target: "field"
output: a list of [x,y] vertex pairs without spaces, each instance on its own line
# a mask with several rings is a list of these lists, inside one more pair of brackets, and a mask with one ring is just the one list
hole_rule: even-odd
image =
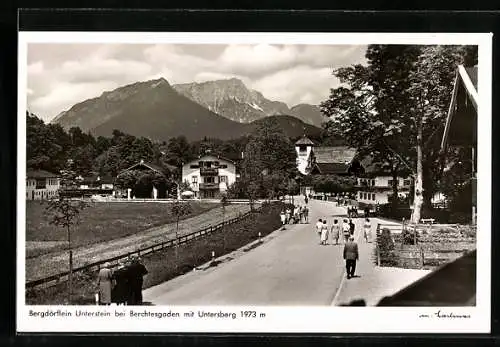
[[[143,261],[149,272],[145,278],[144,289],[159,284],[191,270],[195,267],[210,261],[212,250],[218,256],[229,253],[257,239],[259,231],[262,237],[272,232],[280,227],[279,214],[281,207],[278,203],[273,205],[263,208],[261,212],[252,214],[246,219],[226,227],[222,230],[179,246],[177,258],[175,248],[166,249],[144,256]],[[29,290],[26,293],[26,303],[31,304],[66,304],[67,283],[63,282],[52,287]],[[95,272],[92,272],[78,276],[75,285],[73,304],[93,304],[96,291]],[[216,262],[210,265],[217,266]]]
[[[75,226],[71,234],[73,247],[77,247],[110,240],[131,235],[143,230],[174,222],[175,220],[166,203],[142,202],[127,203],[123,202],[100,202],[92,203],[80,213],[83,222]],[[26,201],[26,226],[27,258],[62,249],[66,246],[67,234],[65,229],[50,224],[43,204],[38,201]],[[192,205],[193,209],[192,213],[182,219],[198,215],[220,206],[214,203],[193,202]]]

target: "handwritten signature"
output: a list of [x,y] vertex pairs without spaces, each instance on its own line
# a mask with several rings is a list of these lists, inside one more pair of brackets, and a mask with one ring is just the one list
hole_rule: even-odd
[[440,310],[438,310],[438,311],[431,314],[419,314],[419,318],[427,318],[456,319],[469,319],[471,318],[470,314],[459,314],[452,312],[444,312]]

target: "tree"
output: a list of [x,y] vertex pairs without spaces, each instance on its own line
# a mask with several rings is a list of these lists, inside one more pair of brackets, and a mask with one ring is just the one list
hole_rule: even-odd
[[433,141],[436,135],[442,133],[451,97],[457,65],[465,63],[465,58],[470,52],[467,47],[447,46],[428,46],[423,49],[410,73],[409,78],[411,85],[408,91],[410,95],[408,102],[411,106],[406,121],[410,120],[410,134],[415,138],[416,156],[416,163],[413,216],[412,221],[417,224],[420,220],[422,207],[424,200],[423,185],[425,156],[431,150]]
[[[370,45],[366,54],[368,66],[355,65],[351,67],[338,69],[333,72],[345,85],[332,90],[330,98],[321,105],[323,114],[334,117],[327,127],[333,135],[343,134],[348,144],[356,148],[363,154],[369,154],[391,170],[394,178],[403,167],[411,172],[414,182],[414,212],[412,218],[413,222],[419,222],[423,203],[424,171],[430,182],[437,180],[435,170],[439,156],[436,135],[442,132],[448,106],[450,101],[456,65],[464,62],[466,56],[469,61],[474,61],[474,50],[469,47],[445,46],[392,46]],[[397,181],[393,178],[393,196],[397,196]],[[432,189],[432,184],[426,186]]]
[[175,240],[175,245],[176,269],[178,269],[179,260],[178,249],[179,227],[179,220],[183,217],[189,215],[192,211],[192,206],[186,202],[182,202],[176,199],[170,206],[171,214],[175,216],[176,224]]
[[50,224],[65,228],[67,232],[68,249],[69,257],[69,270],[68,303],[71,305],[72,297],[73,258],[71,239],[71,230],[74,225],[79,223],[80,212],[88,205],[82,200],[74,200],[63,192],[64,190],[73,188],[76,184],[75,180],[76,174],[72,167],[73,161],[69,160],[65,169],[61,171],[61,178],[59,194],[53,198],[49,200],[46,209],[50,217]]
[[[246,182],[247,195],[252,203],[257,197],[267,197],[271,194],[283,190],[283,182],[297,175],[296,158],[296,154],[293,145],[280,127],[277,121],[272,118],[267,121],[260,124],[250,136],[248,142],[245,147],[244,158],[242,165],[242,181]],[[279,177],[282,181],[278,181],[275,177]]]

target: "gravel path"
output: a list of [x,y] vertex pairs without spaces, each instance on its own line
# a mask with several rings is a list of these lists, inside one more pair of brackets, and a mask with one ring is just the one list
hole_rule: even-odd
[[[175,223],[171,223],[163,226],[157,227],[122,238],[77,248],[73,249],[73,262],[75,268],[90,263],[113,257],[167,240],[175,238]],[[53,253],[41,255],[37,257],[26,259],[26,281],[29,281],[45,277],[68,270],[68,256],[67,251],[59,251]],[[183,220],[179,222],[179,235],[187,234],[219,223],[223,220],[222,209],[216,208],[194,217]],[[230,219],[249,211],[249,206],[245,204],[234,204],[226,207],[225,219]]]

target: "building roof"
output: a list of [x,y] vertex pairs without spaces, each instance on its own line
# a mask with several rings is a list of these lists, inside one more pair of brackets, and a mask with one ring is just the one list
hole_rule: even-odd
[[478,71],[477,66],[472,67],[466,68],[465,69],[468,75],[476,90],[478,89]]
[[313,167],[312,172],[311,170],[312,173],[325,174],[343,174],[348,173],[349,168],[350,166],[349,164],[341,163],[316,163]]
[[456,74],[451,102],[449,107],[441,144],[441,148],[443,151],[447,144],[455,145],[473,145],[477,140],[477,105],[478,101],[477,76],[477,67],[466,68],[459,64]]
[[[365,177],[386,176],[391,176],[392,174],[389,168],[385,166],[378,162],[374,161],[372,156],[368,155],[363,157],[360,161],[360,163],[363,168],[363,172]],[[398,177],[406,177],[411,174],[408,169],[403,167],[399,169]]]
[[197,158],[183,164],[186,165],[190,164],[194,162],[196,163],[205,158],[207,158],[223,160],[230,163],[234,165],[236,165],[236,163],[235,161],[219,155],[215,154],[204,154],[206,155],[201,155]]
[[[165,175],[165,169],[162,167],[158,165],[141,160],[141,161],[124,170],[117,175],[119,175],[123,173],[124,172],[132,170],[136,168],[137,167],[142,166],[150,169],[161,174],[161,175]],[[166,165],[167,169],[170,171],[172,171],[176,169],[176,167],[170,165]]]
[[316,163],[342,163],[344,164],[352,162],[356,154],[356,150],[352,148],[345,146],[334,146],[330,147],[315,147],[313,150],[314,157]]
[[29,178],[55,178],[59,177],[59,175],[43,170],[27,170],[26,177]]
[[298,145],[309,145],[313,146],[314,144],[315,143],[311,140],[305,135],[303,135],[303,137],[298,140],[295,144]]

